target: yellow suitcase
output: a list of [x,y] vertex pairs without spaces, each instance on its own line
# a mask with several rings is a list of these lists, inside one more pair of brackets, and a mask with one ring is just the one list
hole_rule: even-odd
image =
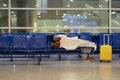
[[100,62],[104,61],[108,61],[111,62],[112,58],[112,46],[108,45],[101,45],[100,48]]
[[[103,34],[103,45],[100,46],[100,62],[102,62],[102,61],[108,61],[111,62],[112,59],[112,46],[111,45],[109,45],[109,38],[111,38],[109,37],[109,34]],[[106,39],[108,40],[106,41]],[[107,43],[106,43],[107,42]]]

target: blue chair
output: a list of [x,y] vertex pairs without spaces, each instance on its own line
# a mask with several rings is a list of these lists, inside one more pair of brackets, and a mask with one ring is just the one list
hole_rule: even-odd
[[14,34],[13,36],[13,40],[12,47],[10,48],[12,55],[11,56],[11,60],[13,60],[13,54],[20,54],[18,53],[22,54],[22,52],[25,56],[28,50],[27,37],[25,34]]
[[[112,33],[111,36],[111,43],[113,50],[113,52],[115,52],[119,53],[120,52],[119,48],[120,50],[120,33]],[[120,58],[120,55],[119,56]]]
[[9,51],[9,40],[8,35],[4,34],[3,34],[1,35],[0,36],[0,48],[1,54],[2,52],[5,58],[7,53],[8,57],[9,57],[9,53],[8,55]]
[[43,35],[36,35],[32,36],[31,41],[30,47],[29,48],[32,52],[34,57],[36,53],[37,54],[41,56],[38,57],[38,63],[39,65],[42,58],[42,54],[46,54],[45,55],[49,53],[49,48],[50,48],[47,41],[47,35],[41,34]]

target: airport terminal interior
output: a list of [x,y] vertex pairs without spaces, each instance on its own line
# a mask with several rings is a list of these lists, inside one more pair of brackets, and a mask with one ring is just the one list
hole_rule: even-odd
[[120,40],[120,0],[0,0],[0,80],[120,80]]

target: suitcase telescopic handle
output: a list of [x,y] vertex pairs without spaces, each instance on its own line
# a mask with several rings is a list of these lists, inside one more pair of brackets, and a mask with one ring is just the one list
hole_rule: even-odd
[[110,39],[109,34],[104,34],[103,37],[103,44],[107,44],[105,43],[106,42],[105,39],[106,35],[108,38],[107,37],[108,43],[107,43],[108,45],[110,40],[109,39],[109,37]]

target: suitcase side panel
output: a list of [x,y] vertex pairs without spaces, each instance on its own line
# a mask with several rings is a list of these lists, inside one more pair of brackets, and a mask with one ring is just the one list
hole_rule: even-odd
[[100,48],[100,60],[106,60],[111,61],[112,59],[112,47],[109,45],[101,45]]

